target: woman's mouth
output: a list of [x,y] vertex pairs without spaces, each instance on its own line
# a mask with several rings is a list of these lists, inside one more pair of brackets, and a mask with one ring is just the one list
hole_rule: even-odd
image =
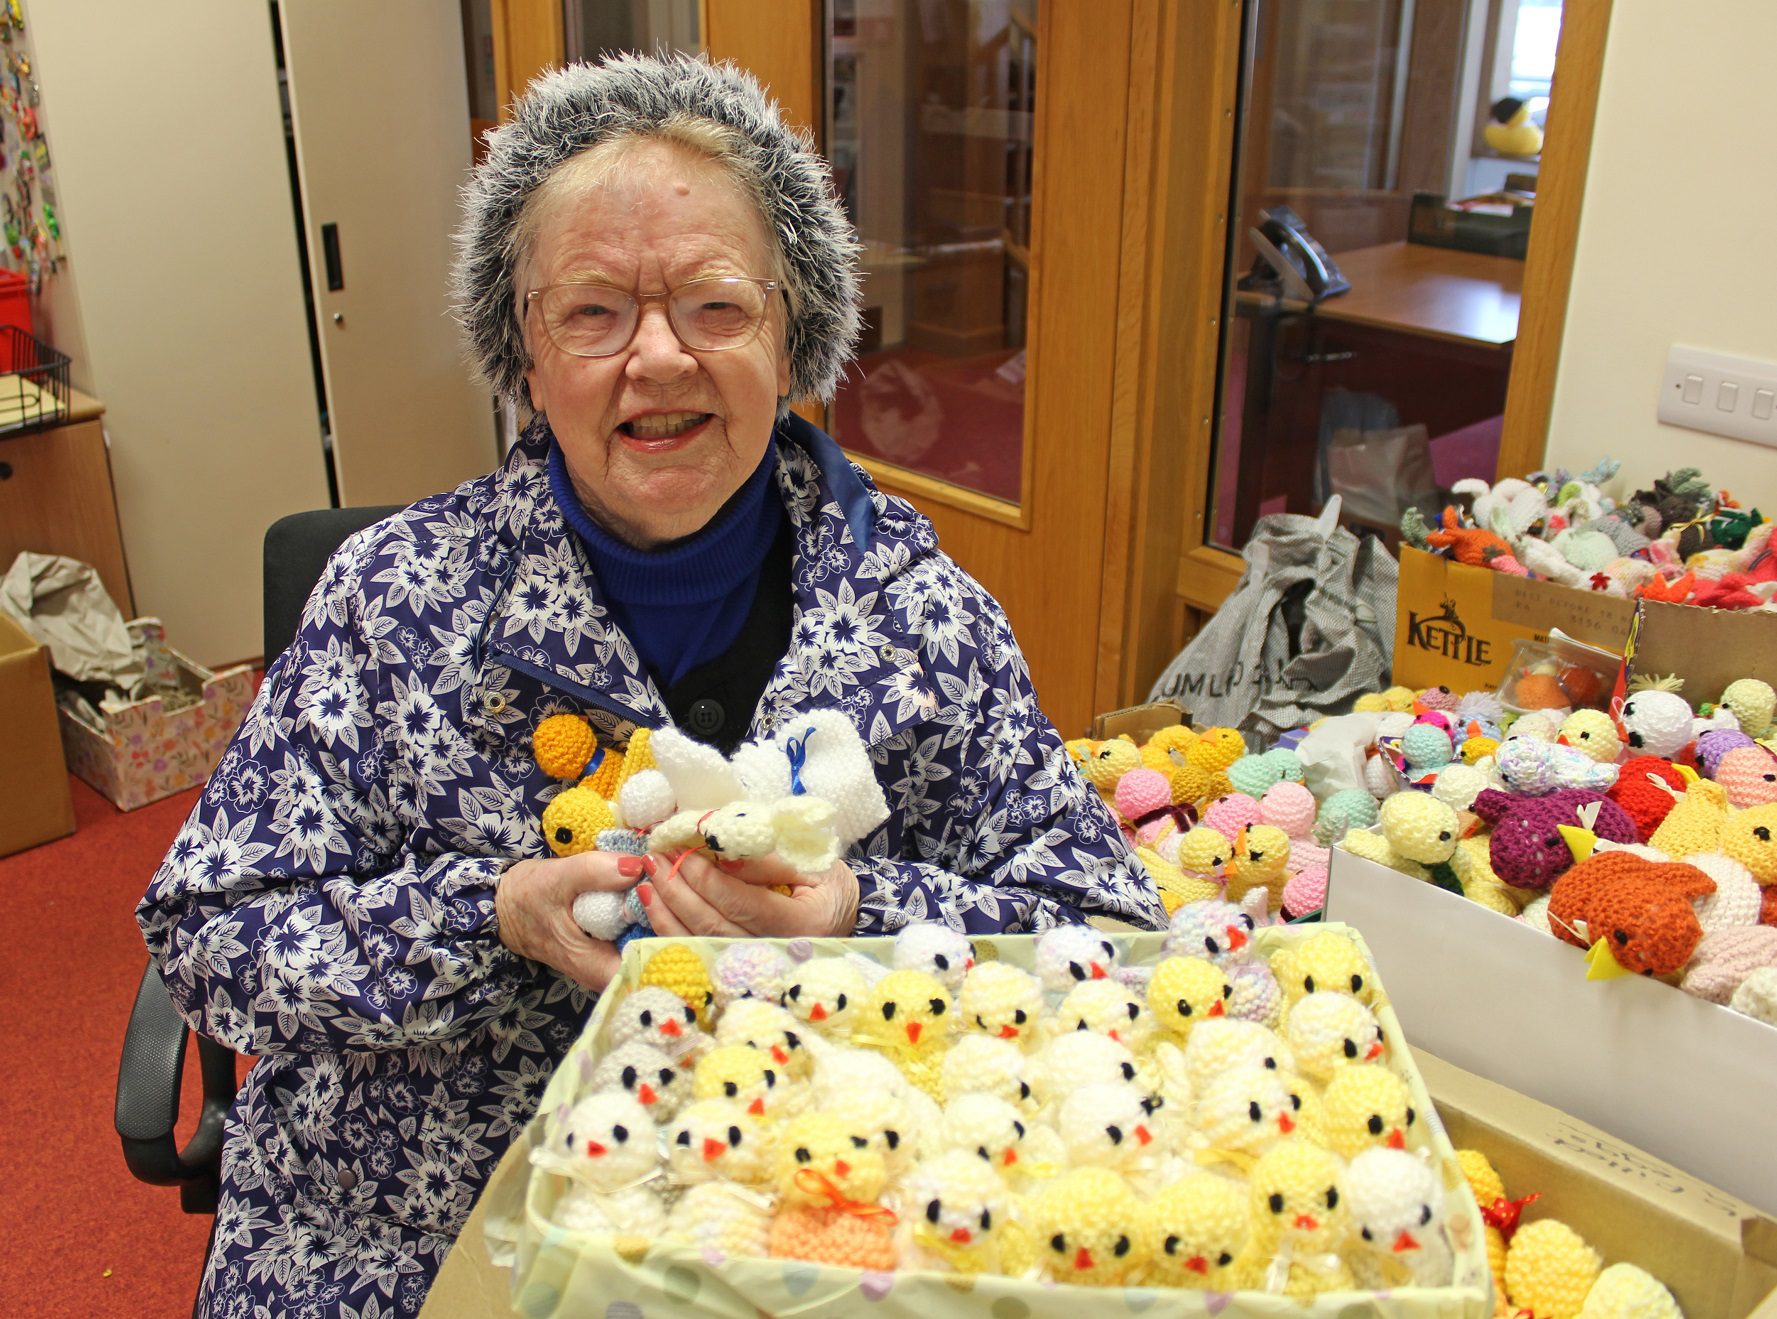
[[672,412],[638,416],[619,425],[618,430],[626,438],[650,445],[655,445],[682,439],[697,431],[711,419],[712,414],[697,412]]

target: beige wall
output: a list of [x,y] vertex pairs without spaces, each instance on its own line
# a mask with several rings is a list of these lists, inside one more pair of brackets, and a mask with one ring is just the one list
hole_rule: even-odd
[[161,0],[154,4],[105,5],[102,22],[87,4],[38,4],[29,9],[30,30],[69,263],[53,283],[43,311],[46,334],[73,358],[74,381],[106,402],[114,481],[138,612],[161,616],[172,644],[203,662],[220,663],[260,652],[260,546],[264,529],[278,514],[328,504],[268,7],[239,0]]
[[1654,414],[1668,345],[1678,343],[1777,362],[1777,265],[1760,252],[1776,229],[1777,177],[1770,164],[1773,125],[1777,125],[1777,80],[1768,57],[1777,44],[1777,5],[1768,0],[1715,0],[1707,5],[1615,0],[1548,444],[1550,463],[1583,468],[1605,453],[1623,460],[1623,477],[1641,486],[1674,466],[1699,465],[1710,479],[1769,507],[1777,495],[1777,450],[1661,424]]

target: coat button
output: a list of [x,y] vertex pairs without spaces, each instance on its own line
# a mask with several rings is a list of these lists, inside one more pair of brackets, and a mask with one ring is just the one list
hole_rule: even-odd
[[495,691],[487,694],[483,700],[483,710],[490,715],[497,716],[506,710],[508,703],[506,698],[502,693]]
[[707,698],[696,700],[687,711],[687,722],[692,732],[706,738],[714,735],[721,729],[725,721],[725,711],[717,701]]
[[884,644],[879,651],[880,658],[886,663],[896,663],[901,659],[901,655],[897,648],[891,644]]
[[341,1190],[350,1191],[357,1187],[358,1179],[357,1174],[351,1169],[342,1167],[337,1171],[337,1180]]

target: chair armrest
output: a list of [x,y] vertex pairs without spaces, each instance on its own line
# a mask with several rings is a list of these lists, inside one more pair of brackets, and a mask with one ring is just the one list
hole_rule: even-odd
[[198,1036],[203,1102],[195,1133],[182,1150],[173,1137],[179,1111],[183,1065],[189,1028],[175,1008],[152,959],[146,966],[128,1025],[119,1068],[114,1123],[130,1173],[140,1180],[153,1185],[180,1185],[185,1212],[214,1212],[217,1198],[223,1123],[236,1092],[235,1055],[221,1044]]

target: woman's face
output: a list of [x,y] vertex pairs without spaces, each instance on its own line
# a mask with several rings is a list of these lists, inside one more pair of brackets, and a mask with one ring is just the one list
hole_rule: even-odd
[[[559,351],[542,331],[539,311],[519,305],[533,364],[526,374],[533,404],[547,415],[583,506],[599,525],[628,544],[648,550],[700,530],[756,469],[773,432],[778,399],[789,392],[783,297],[773,292],[760,335],[744,348],[698,353],[681,344],[670,325],[664,300],[645,301],[633,341],[614,357],[578,358]],[[633,148],[603,181],[557,202],[538,234],[519,292],[571,281],[598,282],[639,295],[664,292],[694,279],[723,276],[771,278],[770,247],[753,200],[715,163],[666,143],[649,143]]]

